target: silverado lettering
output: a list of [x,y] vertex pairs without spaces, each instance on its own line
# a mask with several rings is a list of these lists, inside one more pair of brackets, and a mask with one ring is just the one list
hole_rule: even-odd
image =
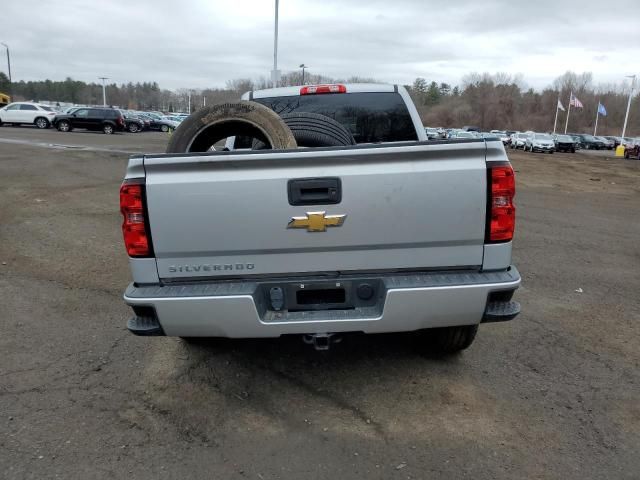
[[170,273],[185,272],[189,272],[193,273],[198,272],[206,272],[226,270],[253,270],[256,266],[252,263],[236,263],[234,264],[213,264],[191,265],[171,265],[167,268]]

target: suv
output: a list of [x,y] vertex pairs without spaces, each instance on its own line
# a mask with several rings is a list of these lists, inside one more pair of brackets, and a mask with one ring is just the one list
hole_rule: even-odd
[[576,143],[573,137],[569,135],[564,135],[560,134],[555,136],[554,140],[555,146],[556,151],[567,152],[575,153],[576,147]]
[[595,149],[600,150],[605,148],[605,143],[593,136],[588,134],[578,134],[574,136],[576,136],[581,148],[589,150],[590,149]]
[[51,107],[30,102],[20,102],[16,103],[12,103],[0,109],[0,126],[4,123],[16,125],[25,124],[32,124],[41,129],[49,128],[54,121],[56,113]]
[[538,151],[544,153],[544,152],[551,153],[555,152],[555,146],[553,138],[550,134],[540,133],[532,133],[526,138],[524,148],[522,149],[532,152],[532,153]]
[[516,132],[518,133],[513,134],[511,137],[510,147],[513,149],[517,149],[522,148],[523,150],[525,149],[526,141],[530,134],[528,133]]
[[58,115],[54,121],[54,125],[59,131],[68,132],[76,128],[81,128],[94,131],[102,131],[106,134],[111,134],[117,131],[123,131],[125,128],[125,120],[120,110],[109,108],[79,108],[72,113]]

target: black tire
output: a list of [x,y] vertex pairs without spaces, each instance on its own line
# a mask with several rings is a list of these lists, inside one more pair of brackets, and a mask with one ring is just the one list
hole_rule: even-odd
[[282,115],[282,118],[293,133],[299,146],[311,147],[328,146],[338,146],[355,145],[356,142],[351,132],[340,123],[333,119],[323,115],[311,113],[293,113]]
[[[316,147],[339,146],[356,145],[354,137],[343,125],[331,118],[323,115],[312,113],[293,113],[291,114],[284,114],[280,116],[291,130],[299,147]],[[268,148],[264,143],[258,140],[254,140],[252,149],[256,150]]]
[[164,133],[165,133],[169,131],[169,127],[168,126],[163,124],[163,125],[160,126],[160,130]]
[[34,121],[35,126],[40,129],[46,129],[50,127],[50,123],[46,118],[42,117],[37,117]]
[[140,128],[138,124],[134,122],[130,122],[132,123],[129,123],[128,128],[127,128],[130,133],[136,133],[140,131]]
[[66,120],[60,120],[57,124],[57,129],[62,132],[70,132],[72,129],[70,124],[71,123]]
[[102,128],[103,133],[109,135],[114,133],[114,127],[113,125],[109,123],[105,123]]
[[575,151],[575,148],[573,148],[569,151],[571,151],[571,153],[575,153],[576,149]]
[[629,159],[630,156],[628,152],[625,151],[624,153],[624,157],[625,159]]
[[181,122],[171,137],[166,152],[171,153],[204,152],[210,150],[214,144],[225,138],[238,135],[256,138],[275,149],[292,149],[298,147],[292,132],[278,115],[270,109],[256,102],[248,101],[236,101],[223,103],[200,109]]
[[427,336],[426,346],[430,351],[434,351],[441,354],[455,354],[469,347],[473,342],[477,333],[478,325],[471,325],[467,326],[445,327],[426,330],[423,333]]

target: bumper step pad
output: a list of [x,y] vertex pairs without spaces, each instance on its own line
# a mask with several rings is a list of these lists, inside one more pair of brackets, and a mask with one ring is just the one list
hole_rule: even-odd
[[511,320],[519,314],[521,310],[520,303],[513,301],[506,302],[488,302],[482,321],[483,322],[498,322]]
[[129,331],[136,335],[143,336],[164,336],[165,334],[157,319],[153,317],[148,317],[134,316],[128,320],[127,327]]

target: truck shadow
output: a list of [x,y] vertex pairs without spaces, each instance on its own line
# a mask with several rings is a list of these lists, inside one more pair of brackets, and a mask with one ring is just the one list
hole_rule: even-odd
[[[204,339],[188,343],[180,339],[166,338],[152,348],[138,386],[148,396],[150,412],[162,412],[162,418],[184,430],[188,436],[212,442],[238,431],[251,431],[262,441],[306,425],[318,435],[325,435],[325,428],[366,438],[385,439],[391,429],[409,427],[404,420],[398,425],[392,413],[396,408],[414,410],[420,405],[420,417],[432,414],[436,405],[453,402],[468,405],[473,399],[476,390],[467,384],[472,355],[441,356],[422,350],[414,334],[348,335],[328,351],[316,351],[297,336],[255,340]],[[323,425],[310,425],[319,414],[323,416]],[[490,404],[485,398],[480,402]]]
[[312,344],[305,343],[302,335],[285,335],[279,338],[255,339],[201,338],[192,338],[185,342],[185,348],[199,349],[202,354],[208,353],[212,355],[233,354],[249,360],[257,356],[262,363],[267,359],[277,360],[286,357],[295,363],[320,362],[333,362],[337,364],[347,361],[352,365],[360,360],[404,358],[427,359],[433,362],[454,362],[458,355],[444,356],[429,346],[426,332],[371,334],[351,333],[335,336],[330,342],[328,350],[316,350]]

